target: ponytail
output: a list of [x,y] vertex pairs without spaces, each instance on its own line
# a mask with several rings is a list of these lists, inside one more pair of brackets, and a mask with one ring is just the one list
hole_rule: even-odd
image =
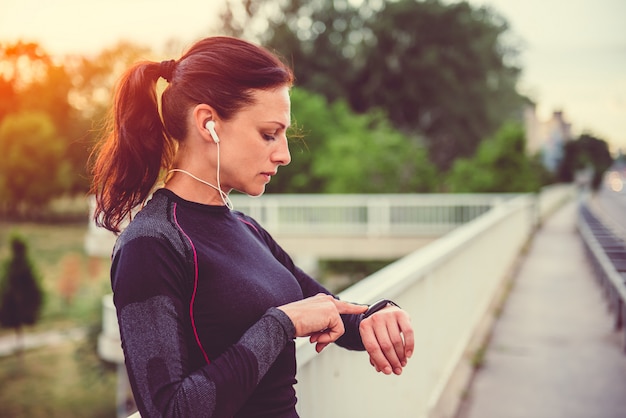
[[120,231],[120,224],[130,216],[132,210],[146,200],[154,187],[162,168],[169,165],[173,158],[175,147],[174,143],[166,132],[159,112],[156,91],[156,83],[160,76],[160,63],[143,62],[137,64],[128,70],[121,79],[114,101],[114,112],[109,123],[113,126],[111,132],[101,144],[93,168],[93,177],[92,192],[96,197],[96,207],[94,219],[98,225],[116,233]]

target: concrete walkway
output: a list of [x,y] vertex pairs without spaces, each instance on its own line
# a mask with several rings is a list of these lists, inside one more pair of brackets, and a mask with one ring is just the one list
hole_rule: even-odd
[[[85,338],[87,333],[85,329],[81,328],[75,328],[61,331],[56,330],[36,333],[24,333],[21,342],[22,349],[26,350],[61,344],[67,341],[77,341]],[[17,350],[19,344],[15,334],[12,334],[0,337],[0,357],[14,354]]]
[[576,203],[569,203],[553,215],[537,233],[523,262],[501,316],[497,322],[486,355],[484,365],[475,376],[457,418],[626,418],[626,354],[622,351],[623,333],[614,332],[604,299],[586,258],[581,240],[576,231]]

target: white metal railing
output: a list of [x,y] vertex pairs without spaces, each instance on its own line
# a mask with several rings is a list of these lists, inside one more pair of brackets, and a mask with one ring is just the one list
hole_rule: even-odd
[[517,195],[511,194],[380,194],[374,195],[346,194],[306,194],[304,195],[264,195],[258,198],[252,198],[242,195],[230,196],[235,208],[253,217],[275,236],[366,236],[370,237],[383,236],[425,236],[442,235],[457,227],[474,219],[498,204],[506,201]]
[[[386,376],[376,373],[371,367],[365,353],[355,353],[330,346],[318,355],[305,338],[297,341],[298,379],[298,410],[302,417],[351,417],[378,416],[411,417],[435,417],[435,412],[447,408],[447,416],[453,416],[455,405],[441,405],[442,397],[454,372],[464,360],[463,356],[480,322],[489,312],[489,307],[518,255],[539,222],[558,206],[574,195],[575,188],[567,186],[546,188],[538,195],[507,196],[486,212],[425,247],[384,268],[341,293],[340,298],[368,304],[381,297],[392,298],[411,314],[416,340],[416,350],[402,376]],[[115,311],[110,303],[104,303],[104,315],[115,319]],[[116,338],[119,348],[119,335],[112,331],[111,338]]]
[[[516,194],[384,194],[368,195],[352,194],[348,195],[306,194],[302,195],[265,195],[255,199],[241,194],[230,196],[235,208],[253,217],[276,238],[286,237],[327,238],[341,237],[348,238],[411,237],[438,237],[476,218],[498,204],[513,198]],[[109,257],[116,237],[113,233],[99,227],[91,220],[85,240],[85,250],[89,255],[105,257]],[[90,215],[92,220],[95,207],[95,199],[91,195],[89,199]]]

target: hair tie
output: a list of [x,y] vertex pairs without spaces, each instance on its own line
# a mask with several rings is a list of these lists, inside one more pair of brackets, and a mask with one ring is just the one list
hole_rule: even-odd
[[173,60],[167,60],[163,61],[160,63],[159,72],[160,77],[164,78],[168,83],[170,82],[173,76],[173,73],[175,69],[177,64],[176,60],[172,59]]

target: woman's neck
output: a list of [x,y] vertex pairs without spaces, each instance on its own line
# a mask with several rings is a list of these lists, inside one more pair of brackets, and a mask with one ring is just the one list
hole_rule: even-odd
[[228,194],[222,190],[218,189],[214,182],[206,180],[192,172],[184,169],[173,169],[168,172],[168,177],[164,187],[172,191],[182,198],[186,200],[198,203],[210,205],[225,205],[232,209],[232,205],[228,198]]

